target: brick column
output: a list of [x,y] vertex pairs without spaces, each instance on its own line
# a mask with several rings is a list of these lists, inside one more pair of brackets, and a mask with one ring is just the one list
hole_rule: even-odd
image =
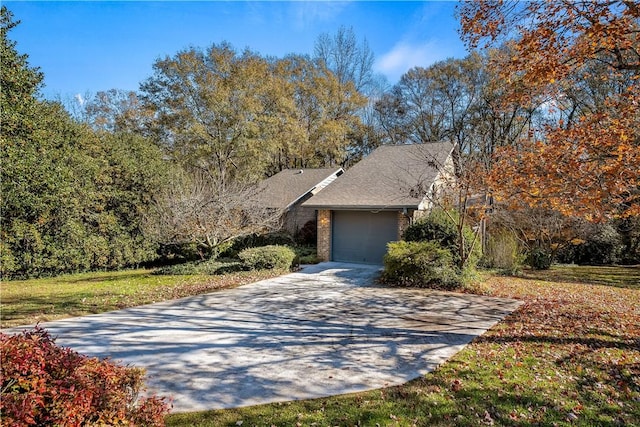
[[331,256],[331,210],[318,210],[317,223],[317,255],[320,260],[325,261],[329,261]]
[[399,210],[398,215],[398,221],[397,219],[398,227],[398,235],[397,239],[401,241],[403,234],[406,229],[410,224],[410,219],[408,215],[403,214],[403,212]]

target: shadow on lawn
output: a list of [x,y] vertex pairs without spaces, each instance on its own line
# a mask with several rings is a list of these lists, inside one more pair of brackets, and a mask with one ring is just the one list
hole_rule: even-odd
[[548,270],[525,270],[519,275],[526,279],[540,280],[565,283],[578,283],[609,286],[640,290],[640,266],[587,266],[565,265],[557,265]]
[[306,273],[283,276],[232,290],[200,295],[186,299],[112,312],[107,316],[93,316],[80,319],[67,319],[50,325],[49,332],[58,338],[58,343],[89,355],[104,356],[146,368],[150,376],[148,384],[154,392],[175,395],[175,411],[231,407],[301,398],[311,398],[369,389],[407,381],[435,367],[518,305],[513,301],[422,290],[401,289],[387,290],[369,286],[377,273],[377,269],[356,270],[350,274],[344,270],[315,275]]
[[27,298],[21,297],[13,297],[3,298],[2,317],[2,328],[8,328],[26,326],[31,323],[35,323],[40,319],[45,319],[59,317],[80,316],[99,313],[124,307],[126,303],[114,301],[110,304],[105,302],[86,302],[100,298],[96,295],[88,292],[74,294],[72,298],[68,295],[41,297],[31,296]]

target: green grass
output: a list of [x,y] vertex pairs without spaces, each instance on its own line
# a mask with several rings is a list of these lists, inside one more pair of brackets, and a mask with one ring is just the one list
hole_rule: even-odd
[[[226,410],[170,415],[167,419],[168,426],[424,426],[525,425],[638,426],[640,418],[640,267],[594,267],[554,266],[550,271],[526,271],[523,277],[488,276],[482,288],[491,295],[522,299],[526,304],[430,374],[401,386],[342,396]],[[227,288],[272,276],[280,272],[243,272],[214,276],[192,275],[153,275],[151,270],[129,270],[117,272],[75,274],[45,279],[5,282],[1,284],[2,327],[15,326],[66,317],[95,313]]]
[[[491,295],[522,299],[526,304],[430,374],[401,386],[348,395],[235,409],[170,415],[167,419],[167,426],[474,426],[494,425],[593,426],[640,426],[640,293],[637,280],[638,267],[558,267],[546,272],[535,272],[535,278],[489,276],[484,285]],[[593,285],[604,282],[609,286]]]
[[640,290],[640,266],[588,266],[566,265],[553,265],[550,270],[525,270],[521,275],[526,278],[537,279],[558,282],[574,282],[630,288]]
[[25,325],[68,317],[85,315],[103,312],[209,292],[219,289],[233,287],[281,274],[281,272],[260,271],[231,273],[219,276],[200,275],[154,275],[152,270],[139,269],[113,272],[96,272],[66,275],[50,278],[9,281],[0,283],[1,321],[1,328]]

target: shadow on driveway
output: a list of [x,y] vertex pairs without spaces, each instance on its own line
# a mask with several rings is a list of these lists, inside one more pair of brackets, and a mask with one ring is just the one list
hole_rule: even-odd
[[236,407],[280,401],[313,398],[372,389],[404,383],[432,370],[517,307],[519,301],[416,289],[399,289],[374,286],[380,267],[334,263],[323,263],[298,272],[229,290],[118,311],[42,324],[57,340],[58,345],[68,346],[84,354],[105,357],[147,369],[149,391],[173,396],[174,412]]

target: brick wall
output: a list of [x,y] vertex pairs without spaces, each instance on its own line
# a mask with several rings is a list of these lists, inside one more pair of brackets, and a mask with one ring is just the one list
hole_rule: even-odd
[[318,210],[317,221],[317,254],[319,259],[323,261],[329,261],[331,256],[331,210]]

